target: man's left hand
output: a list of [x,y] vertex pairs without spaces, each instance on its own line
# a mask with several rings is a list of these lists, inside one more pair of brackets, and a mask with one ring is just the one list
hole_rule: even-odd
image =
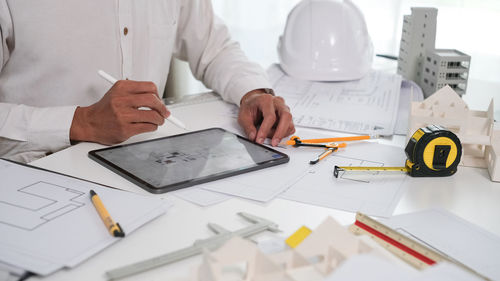
[[295,129],[290,111],[283,98],[266,93],[264,90],[255,90],[245,94],[241,100],[238,122],[245,132],[249,139],[258,143],[263,143],[267,136],[272,139],[271,144],[274,146],[278,145],[282,138],[294,133]]

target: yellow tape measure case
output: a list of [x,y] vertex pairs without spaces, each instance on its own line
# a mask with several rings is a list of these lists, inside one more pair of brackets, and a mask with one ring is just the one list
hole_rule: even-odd
[[462,152],[462,148],[461,143],[457,136],[452,132],[444,129],[443,127],[435,125],[430,125],[415,131],[405,149],[407,158],[406,165],[411,176],[416,177],[443,176],[450,176],[456,173],[458,164],[459,164]]

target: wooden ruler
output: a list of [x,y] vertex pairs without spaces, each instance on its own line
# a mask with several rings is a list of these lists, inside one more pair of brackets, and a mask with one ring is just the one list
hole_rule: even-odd
[[354,224],[349,227],[349,230],[355,234],[365,234],[369,236],[385,248],[404,261],[418,269],[423,269],[440,262],[445,261],[451,262],[472,273],[486,280],[490,280],[469,267],[438,252],[400,233],[365,215],[359,212],[356,215],[356,220]]

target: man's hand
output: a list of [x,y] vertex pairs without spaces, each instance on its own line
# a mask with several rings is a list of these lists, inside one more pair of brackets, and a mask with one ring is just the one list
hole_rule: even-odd
[[[238,122],[245,132],[250,140],[255,141],[258,143],[263,143],[266,137],[272,138],[271,144],[274,146],[278,145],[282,138],[294,133],[295,129],[289,108],[285,103],[283,98],[274,96],[266,93],[262,90],[256,90],[246,93],[241,100]],[[260,124],[258,131],[256,126],[258,126]]]
[[[164,119],[171,114],[159,98],[155,84],[151,82],[141,82],[125,80],[120,80],[114,84],[108,92],[96,103],[87,107],[78,107],[75,112],[70,131],[70,139],[73,141],[87,141],[96,142],[109,145],[118,143],[124,141],[134,135],[146,132],[155,131],[159,125],[164,124]],[[152,110],[140,110],[139,107],[147,107]]]

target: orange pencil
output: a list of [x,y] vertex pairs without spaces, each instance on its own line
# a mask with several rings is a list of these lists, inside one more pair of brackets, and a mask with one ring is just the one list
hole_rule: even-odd
[[378,138],[378,136],[377,135],[373,136],[369,135],[362,135],[362,136],[340,137],[332,138],[312,139],[308,139],[302,140],[298,137],[296,136],[292,136],[289,140],[284,143],[287,145],[298,145],[302,143],[308,144],[307,143],[311,144],[329,142],[333,142],[352,141],[365,140],[369,139]]

